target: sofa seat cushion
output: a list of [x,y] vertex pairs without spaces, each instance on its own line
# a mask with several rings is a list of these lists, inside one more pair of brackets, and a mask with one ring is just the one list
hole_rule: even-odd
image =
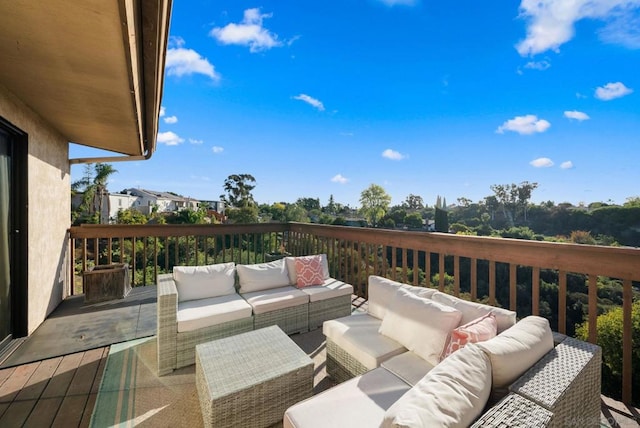
[[434,368],[386,411],[381,427],[468,427],[483,411],[489,397],[491,386],[491,363],[489,358],[481,349],[471,344],[452,355]]
[[410,386],[386,370],[379,368],[358,377],[351,379],[306,400],[292,406],[284,413],[283,428],[327,428],[379,427],[382,421],[386,410],[404,394],[409,390]]
[[289,277],[286,265],[282,259],[271,262],[245,265],[241,264],[236,265],[240,293],[247,293],[286,286],[289,285]]
[[396,341],[433,365],[437,365],[444,348],[447,338],[452,330],[458,326],[461,317],[461,313],[452,307],[438,303],[430,299],[421,297],[401,287],[392,299],[380,327],[379,333]]
[[422,297],[429,298],[438,290],[429,288],[412,286],[385,278],[380,276],[370,275],[368,279],[368,313],[382,320],[387,311],[389,305],[397,290],[402,288]]
[[173,271],[173,276],[178,294],[178,302],[216,297],[231,294],[235,294],[235,265],[233,262],[202,266],[174,266]]
[[469,301],[441,292],[435,292],[431,298],[435,301],[450,306],[458,310],[462,313],[461,325],[469,323],[489,313],[495,314],[497,323],[497,329],[498,333],[502,332],[516,323],[516,312],[505,309],[492,306]]
[[309,295],[310,302],[314,302],[347,295],[350,296],[353,294],[353,286],[332,278],[325,279],[322,285],[308,286],[301,289],[304,293]]
[[401,379],[406,383],[412,386],[416,384],[435,367],[435,366],[423,359],[413,352],[409,351],[390,358],[382,363],[381,366]]
[[365,313],[361,313],[323,322],[323,332],[325,336],[369,369],[373,369],[380,366],[381,363],[389,358],[407,351],[401,344],[389,338],[377,333],[382,321]]
[[177,331],[182,332],[193,331],[202,328],[250,317],[252,316],[252,308],[242,297],[237,294],[232,294],[212,298],[186,301],[178,303],[177,318]]
[[276,288],[242,294],[242,297],[252,306],[254,315],[261,314],[281,309],[288,308],[300,305],[307,305],[309,301],[309,295],[300,290],[290,286],[286,286]]
[[548,320],[538,316],[528,316],[495,337],[487,341],[476,344],[489,355],[493,368],[493,388],[498,389],[506,388],[554,347],[553,335]]

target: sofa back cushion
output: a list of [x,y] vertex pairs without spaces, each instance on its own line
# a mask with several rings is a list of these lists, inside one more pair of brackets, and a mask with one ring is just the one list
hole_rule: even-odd
[[173,271],[173,276],[178,293],[178,300],[179,302],[216,297],[235,293],[235,265],[233,262],[202,266],[174,266]]
[[379,329],[379,333],[396,341],[434,366],[438,364],[448,335],[459,323],[462,314],[455,309],[438,303],[426,298],[421,297],[401,287],[393,297]]
[[435,292],[431,298],[438,302],[455,308],[462,313],[461,324],[466,324],[489,313],[493,313],[496,317],[498,334],[516,323],[516,312],[501,308],[469,301],[461,299],[443,292]]
[[554,347],[553,335],[548,320],[538,316],[528,316],[490,340],[476,344],[488,354],[492,363],[493,389],[503,389],[512,383]]
[[238,275],[240,289],[240,293],[245,293],[281,287],[289,285],[289,276],[283,258],[272,262],[246,265],[238,264],[236,267]]
[[381,427],[395,427],[467,427],[482,413],[490,394],[492,365],[489,356],[472,344],[455,353],[434,368],[390,407],[386,412]]
[[[303,259],[314,256],[299,256],[297,257],[286,257],[284,258],[288,273],[289,277],[289,281],[290,285],[296,286],[298,281],[296,266],[296,259]],[[321,264],[323,276],[323,279],[327,279],[330,277],[328,265],[327,254],[318,254],[321,258]]]
[[386,313],[390,303],[395,294],[398,289],[402,288],[422,297],[429,298],[438,290],[422,287],[412,286],[385,278],[380,276],[370,275],[368,279],[368,313],[373,316],[379,319],[383,319]]

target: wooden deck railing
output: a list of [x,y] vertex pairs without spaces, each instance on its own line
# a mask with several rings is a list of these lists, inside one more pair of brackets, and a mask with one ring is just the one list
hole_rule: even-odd
[[[430,285],[434,280],[439,289],[458,295],[462,293],[473,300],[480,299],[518,311],[520,317],[531,314],[547,316],[556,330],[563,333],[573,333],[575,326],[568,316],[568,303],[569,281],[582,280],[587,290],[586,318],[589,322],[588,340],[595,343],[597,338],[598,293],[597,282],[599,276],[619,280],[622,285],[623,336],[622,367],[622,401],[632,403],[632,326],[631,315],[635,282],[640,281],[640,249],[543,242],[509,239],[294,223],[284,224],[225,225],[206,225],[80,226],[70,228],[72,260],[75,275],[92,265],[119,262],[129,263],[135,285],[153,284],[158,273],[169,271],[175,264],[191,265],[232,261],[239,263],[263,262],[267,253],[275,251],[282,245],[293,255],[324,253],[328,256],[332,276],[353,284],[357,295],[367,297],[367,276],[375,274],[418,285]],[[541,301],[541,287],[551,282],[557,287],[557,296],[552,292],[553,299]]]

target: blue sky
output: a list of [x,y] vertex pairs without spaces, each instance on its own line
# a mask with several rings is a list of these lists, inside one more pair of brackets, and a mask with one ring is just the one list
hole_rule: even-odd
[[[222,1],[174,1],[157,151],[149,161],[113,163],[118,171],[109,182],[111,192],[133,187],[174,192],[199,199],[218,200],[226,176],[248,172],[258,180],[253,194],[258,203],[293,202],[300,197],[314,197],[326,204],[331,194],[336,201],[357,208],[361,191],[373,183],[381,185],[398,205],[410,194],[420,195],[429,206],[441,195],[450,203],[463,196],[476,202],[491,194],[490,185],[538,181],[531,201],[623,203],[627,197],[640,195],[640,1],[542,0],[454,3],[428,0]],[[71,157],[93,155],[93,150],[72,145]],[[72,167],[72,181],[82,176],[82,166]]]

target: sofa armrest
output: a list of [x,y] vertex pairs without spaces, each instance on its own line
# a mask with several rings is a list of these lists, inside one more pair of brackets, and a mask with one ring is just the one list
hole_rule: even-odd
[[553,413],[551,426],[599,426],[600,422],[601,360],[601,348],[596,345],[571,338],[566,338],[540,360],[510,387],[510,391],[514,392],[543,407]]
[[176,365],[177,339],[177,314],[178,292],[172,274],[163,274],[158,276],[157,285],[157,336],[158,374],[161,376],[172,372]]
[[553,415],[550,411],[527,399],[517,394],[510,393],[480,417],[471,427],[474,428],[481,428],[494,427],[498,428],[509,427],[525,427],[529,428],[536,427],[546,427],[550,425]]

